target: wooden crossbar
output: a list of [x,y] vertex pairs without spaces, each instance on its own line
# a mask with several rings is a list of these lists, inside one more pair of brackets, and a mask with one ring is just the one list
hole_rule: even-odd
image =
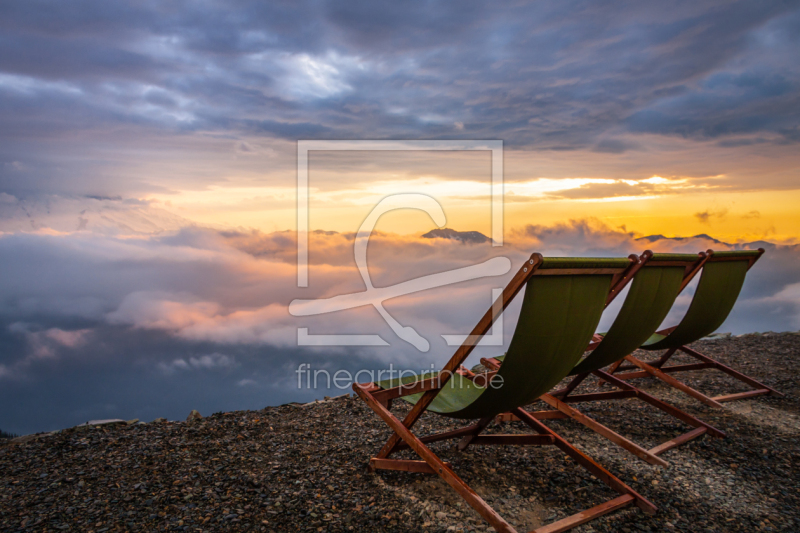
[[625,494],[587,510],[534,530],[529,533],[560,533],[576,527],[594,519],[614,511],[625,507],[633,503],[635,499],[631,494]]
[[[380,469],[412,472],[434,474],[436,473],[429,464],[421,460],[386,459],[373,458],[370,461],[370,468],[374,470]],[[445,465],[450,466],[450,464],[445,461]]]
[[575,403],[606,400],[621,399],[635,397],[639,394],[637,390],[625,390],[623,391],[601,392],[567,396],[562,400],[566,403]]
[[[563,419],[569,417],[565,414],[556,410],[548,410],[546,411],[532,411],[528,413],[539,420],[548,419]],[[501,413],[495,417],[495,421],[499,423],[508,422],[519,421],[518,417],[512,413],[508,412],[509,413]]]
[[375,399],[380,402],[384,403],[390,400],[431,390],[439,390],[439,384],[438,375],[431,378],[397,386],[389,389],[378,390],[374,394]]
[[707,428],[703,427],[699,427],[680,436],[665,442],[649,450],[649,454],[658,455],[700,436],[707,432]]
[[[628,380],[648,376],[655,377],[680,390],[707,405],[717,408],[722,408],[721,403],[764,395],[784,396],[781,393],[758,381],[728,367],[686,346],[680,348],[681,351],[701,361],[701,363],[693,364],[665,366],[658,368],[643,362],[632,356],[627,356],[626,360],[630,361],[634,366],[643,369],[639,372],[629,372],[616,375],[619,379]],[[710,397],[696,390],[668,375],[670,373],[700,369],[715,368],[753,387],[754,390],[714,397]],[[666,358],[662,357],[658,362]]]
[[768,395],[772,392],[768,389],[756,389],[748,391],[713,397],[712,399],[719,403],[720,403],[764,395]]
[[[463,428],[419,438],[420,442],[425,443],[429,443],[458,438],[474,433],[477,428],[477,424]],[[396,450],[398,451],[410,448],[408,444],[402,442],[397,445]]]
[[[714,365],[707,363],[694,363],[696,364],[675,365],[659,367],[655,367],[667,374],[687,371],[693,371],[711,368],[714,368]],[[626,380],[635,379],[645,377],[651,377],[650,373],[643,371],[634,371],[636,372],[615,373],[615,375],[621,379]],[[638,368],[634,364],[626,367],[621,367],[617,370],[623,370],[627,368],[635,369]]]

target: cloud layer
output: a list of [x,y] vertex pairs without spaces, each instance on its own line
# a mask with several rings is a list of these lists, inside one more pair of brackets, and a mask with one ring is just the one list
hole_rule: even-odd
[[[138,238],[87,233],[11,233],[0,236],[0,261],[9,267],[0,282],[0,343],[3,347],[0,362],[0,419],[10,431],[45,429],[105,416],[180,417],[189,409],[222,410],[316,397],[326,391],[297,390],[295,369],[301,362],[332,370],[387,367],[388,363],[418,369],[441,365],[452,352],[440,335],[466,333],[489,305],[491,287],[503,287],[509,275],[453,285],[387,301],[386,308],[402,325],[413,327],[432,344],[427,354],[398,339],[372,307],[302,318],[290,316],[287,304],[295,298],[320,298],[365,290],[352,259],[354,235],[318,231],[310,236],[310,287],[297,289],[294,233],[227,232],[190,226],[161,236]],[[737,248],[704,236],[683,239],[643,238],[590,220],[576,220],[552,226],[531,225],[511,231],[503,248],[450,239],[375,233],[368,253],[372,282],[379,287],[477,263],[502,254],[518,266],[533,250],[552,255],[622,256],[645,249],[688,252]],[[792,330],[800,328],[800,276],[793,267],[800,258],[798,245],[766,245],[769,251],[750,274],[739,302],[723,329],[738,333],[755,330]],[[391,346],[369,348],[297,347],[298,326],[312,333],[379,334]],[[677,322],[690,299],[684,295],[666,322]],[[514,326],[517,308],[512,305],[505,318],[506,342]],[[501,346],[479,348],[473,358],[503,350]],[[610,308],[601,326],[608,326],[616,309]],[[36,395],[34,391],[55,391]]]

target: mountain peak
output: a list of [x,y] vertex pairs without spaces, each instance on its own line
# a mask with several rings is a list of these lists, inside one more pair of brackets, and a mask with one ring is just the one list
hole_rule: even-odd
[[457,240],[463,243],[475,244],[479,244],[492,241],[490,238],[477,231],[469,231],[463,232],[448,228],[443,228],[441,229],[435,229],[421,236],[424,238],[439,238]]

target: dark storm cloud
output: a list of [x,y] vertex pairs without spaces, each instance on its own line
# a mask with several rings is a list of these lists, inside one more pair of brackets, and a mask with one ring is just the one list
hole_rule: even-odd
[[[655,5],[632,2],[558,2],[489,6],[483,3],[304,2],[114,3],[89,1],[65,4],[56,2],[5,2],[0,9],[0,132],[17,142],[0,149],[2,161],[26,161],[29,167],[41,165],[78,135],[84,140],[111,139],[131,150],[159,135],[249,135],[283,138],[504,138],[509,148],[594,149],[615,154],[638,146],[613,137],[626,131],[718,139],[722,143],[797,142],[798,76],[796,57],[800,19],[797,4],[789,2],[686,2]],[[86,161],[101,157],[91,152],[72,164],[76,173],[97,173]],[[8,190],[25,187],[23,179],[4,169],[0,175]],[[121,166],[131,157],[117,154]],[[37,174],[48,175],[46,164]]]

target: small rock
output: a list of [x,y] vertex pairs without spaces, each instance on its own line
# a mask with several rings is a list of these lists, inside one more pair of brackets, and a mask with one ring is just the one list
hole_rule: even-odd
[[192,410],[188,416],[186,420],[188,422],[199,420],[203,418],[201,414],[196,410]]

